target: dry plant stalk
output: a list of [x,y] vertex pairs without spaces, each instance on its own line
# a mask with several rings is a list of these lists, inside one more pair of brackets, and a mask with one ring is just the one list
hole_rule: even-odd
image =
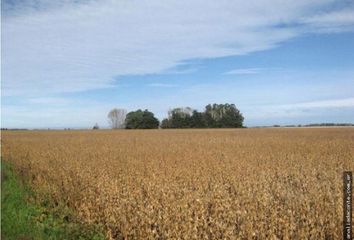
[[354,171],[354,128],[307,128],[305,129],[241,129],[219,130],[152,130],[130,131],[48,131],[2,132],[2,156],[7,161],[11,161],[20,173],[27,176],[34,189],[39,193],[49,193],[57,201],[63,201],[77,212],[86,222],[104,224],[108,239],[340,239],[342,234],[342,173],[345,169]]

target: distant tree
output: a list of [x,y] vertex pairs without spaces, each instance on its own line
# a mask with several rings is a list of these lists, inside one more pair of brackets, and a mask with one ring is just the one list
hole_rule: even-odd
[[160,127],[164,129],[167,128],[171,128],[171,125],[169,119],[165,118],[166,119],[163,119],[160,126],[162,126]]
[[216,104],[210,105],[210,104],[206,106],[204,114],[205,114],[205,117],[204,117],[208,127],[225,128],[234,128],[243,127],[243,124],[244,118],[240,112],[236,107],[234,104]]
[[244,119],[242,115],[239,111],[234,104],[208,104],[205,108],[205,112],[199,112],[188,107],[184,108],[177,108],[173,109],[168,112],[168,118],[163,120],[161,124],[161,128],[226,128],[234,128],[243,127],[243,123]]
[[140,109],[136,111],[129,112],[126,117],[125,124],[126,129],[155,129],[159,127],[159,119],[155,118],[153,113],[148,111],[147,109],[143,111]]
[[193,112],[193,111],[190,107],[186,107],[184,108],[177,108],[173,109],[168,112],[168,119],[166,120],[164,120],[163,129],[166,125],[166,127],[171,128],[190,128],[191,126],[191,119]]
[[177,115],[183,118],[187,117],[192,115],[193,111],[193,109],[189,107],[178,107],[180,108],[175,108],[171,110],[169,110],[168,114],[168,118],[172,118],[172,117]]
[[119,109],[115,108],[111,110],[108,115],[109,123],[112,129],[115,129],[124,128],[125,118],[126,120],[127,111],[124,109]]
[[99,126],[97,122],[93,127],[93,130],[98,130],[99,128]]
[[207,124],[205,118],[204,113],[196,111],[197,110],[194,110],[192,115],[191,118],[191,125],[189,125],[193,128],[203,128],[207,127]]

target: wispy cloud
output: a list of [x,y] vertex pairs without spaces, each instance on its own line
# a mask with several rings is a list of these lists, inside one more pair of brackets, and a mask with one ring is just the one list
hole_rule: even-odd
[[[4,95],[29,96],[40,96],[51,93],[71,92],[110,87],[114,85],[114,76],[135,75],[158,73],[171,69],[188,59],[203,59],[245,54],[271,48],[284,41],[310,31],[322,31],[326,29],[346,30],[353,24],[353,8],[322,12],[337,1],[332,0],[312,0],[284,1],[279,0],[261,1],[233,1],[229,0],[217,1],[208,0],[180,1],[175,0],[165,1],[120,1],[102,0],[92,1],[62,1],[29,0],[16,2],[5,0],[3,13],[2,44],[2,87]],[[234,74],[250,74],[258,70],[249,69]],[[283,24],[289,27],[278,27]]]
[[[349,109],[354,109],[354,98],[343,98],[341,99],[332,99],[317,101],[312,101],[287,104],[257,105],[259,106],[246,107],[246,112],[249,119],[247,120],[262,119],[279,119],[289,119],[299,117],[318,116],[322,116],[322,122],[326,122],[329,116],[331,118],[331,112],[337,112],[342,113],[337,116],[340,119],[345,117],[340,115],[347,112],[340,112],[340,110],[344,108]],[[327,112],[327,116],[323,116],[324,112]],[[351,119],[349,122],[353,120]]]
[[314,101],[291,104],[281,105],[278,107],[285,109],[291,109],[300,108],[304,109],[313,108],[335,108],[350,107],[354,107],[354,98],[347,98],[343,99],[335,99],[318,101]]
[[177,87],[177,85],[175,84],[159,83],[150,83],[152,84],[147,84],[147,86],[152,87],[168,88]]
[[194,73],[202,69],[204,68],[199,64],[199,63],[191,61],[183,61],[175,65],[168,69],[163,70],[160,74],[165,74],[172,75],[176,74],[178,75],[183,74],[187,74]]
[[303,19],[303,23],[307,25],[311,30],[309,31],[330,32],[338,32],[354,30],[354,10],[353,6],[348,8],[342,9],[338,11],[323,12]]
[[191,68],[179,69],[169,69],[162,72],[164,74],[186,74],[193,73],[197,71],[198,71],[199,68],[195,67],[189,67]]
[[262,68],[243,68],[239,69],[235,69],[224,73],[226,75],[241,75],[256,74],[261,73],[259,72],[265,69]]
[[73,102],[72,101],[72,100],[67,98],[51,97],[41,97],[37,98],[31,98],[26,101],[30,104],[35,104],[56,105],[67,105]]

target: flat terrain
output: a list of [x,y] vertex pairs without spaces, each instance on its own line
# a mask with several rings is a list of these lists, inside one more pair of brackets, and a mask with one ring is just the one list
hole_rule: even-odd
[[342,171],[347,170],[354,171],[354,128],[316,128],[284,129],[269,129],[191,130],[91,131],[27,131],[19,132],[3,131],[2,136],[2,155],[4,160],[12,163],[17,172],[29,181],[30,186],[41,196],[50,195],[54,200],[63,202],[72,209],[88,223],[104,224],[108,238],[115,239],[212,239],[340,239],[342,234]]

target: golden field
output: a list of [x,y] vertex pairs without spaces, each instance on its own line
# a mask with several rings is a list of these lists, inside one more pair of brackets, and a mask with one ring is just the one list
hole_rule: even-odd
[[30,184],[37,193],[44,196],[48,194],[57,201],[62,201],[76,212],[85,222],[105,225],[107,239],[342,239],[342,171],[347,170],[354,171],[354,128],[311,128],[289,129],[278,128],[274,129],[158,130],[42,131],[2,132],[2,159],[13,163],[19,173],[29,179]]

